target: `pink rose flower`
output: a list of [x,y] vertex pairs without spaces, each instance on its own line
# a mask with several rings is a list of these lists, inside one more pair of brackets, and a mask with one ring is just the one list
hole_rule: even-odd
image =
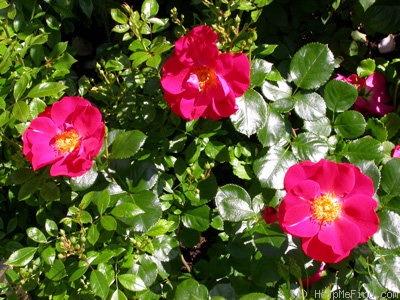
[[185,119],[192,120],[202,117],[217,120],[234,114],[238,109],[235,98],[242,96],[249,86],[250,82],[250,63],[245,54],[220,53],[217,46],[217,35],[209,26],[197,26],[186,35],[176,41],[174,54],[163,64],[161,83],[166,101],[170,106],[173,112]]
[[65,97],[60,100],[49,107],[36,118],[32,120],[29,127],[24,133],[22,138],[23,142],[23,153],[32,164],[34,171],[47,165],[52,165],[50,169],[50,176],[66,175],[72,177],[80,176],[87,172],[92,166],[94,157],[98,155],[103,143],[105,133],[105,129],[100,111],[96,108],[88,101],[80,97],[76,96],[74,97]]
[[392,152],[392,157],[395,158],[400,158],[400,145],[396,145]]
[[278,214],[276,209],[272,207],[268,206],[263,210],[262,216],[264,220],[267,224],[272,224],[278,221]]
[[364,78],[360,78],[357,74],[353,74],[348,77],[339,74],[335,79],[347,82],[357,87],[359,95],[354,104],[353,109],[360,112],[365,115],[369,115],[369,114],[382,116],[394,110],[394,107],[388,104],[392,101],[391,100],[387,87],[386,80],[383,74],[379,72],[375,72],[368,76],[365,80]]
[[356,166],[346,163],[335,163],[323,159],[316,163],[308,161],[301,162],[289,168],[284,179],[284,187],[287,193],[278,209],[278,219],[281,227],[285,232],[302,239],[302,248],[306,255],[317,261],[332,263],[336,263],[347,257],[352,249],[358,245],[364,243],[379,229],[379,219],[375,211],[378,203],[372,198],[374,194],[374,188],[372,180],[361,172]]

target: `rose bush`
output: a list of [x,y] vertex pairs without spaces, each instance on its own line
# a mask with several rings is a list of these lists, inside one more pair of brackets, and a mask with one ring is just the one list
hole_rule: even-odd
[[65,299],[311,299],[358,294],[377,299],[400,292],[400,232],[400,160],[397,156],[400,141],[398,36],[399,30],[398,0],[297,1],[273,0],[133,1],[121,4],[117,1],[70,0],[0,1],[0,298]]

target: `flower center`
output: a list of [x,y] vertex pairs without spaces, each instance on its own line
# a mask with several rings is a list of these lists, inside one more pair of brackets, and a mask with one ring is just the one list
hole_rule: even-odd
[[336,220],[340,217],[342,204],[338,200],[336,196],[333,192],[329,192],[324,194],[317,198],[312,202],[312,217],[323,225],[331,223]]
[[206,66],[201,66],[203,67],[198,67],[190,74],[192,74],[196,75],[198,80],[199,90],[202,91],[208,87],[209,86],[214,84],[216,79],[215,73],[213,68]]
[[80,138],[78,133],[75,129],[71,129],[69,130],[59,134],[55,137],[55,141],[54,143],[57,149],[62,153],[70,153],[76,149],[80,146]]

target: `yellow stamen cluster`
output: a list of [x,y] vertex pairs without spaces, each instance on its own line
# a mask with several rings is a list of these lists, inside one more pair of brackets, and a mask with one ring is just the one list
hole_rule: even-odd
[[69,130],[61,133],[56,136],[55,139],[54,145],[55,145],[58,151],[64,154],[66,153],[70,153],[77,149],[80,145],[80,138],[78,133],[75,129],[71,129]]
[[196,75],[198,79],[199,83],[199,88],[201,92],[209,86],[214,84],[216,79],[215,73],[213,69],[207,66],[202,66],[204,67],[198,67],[191,73]]
[[331,192],[322,195],[316,198],[312,203],[312,215],[313,219],[320,223],[321,225],[325,225],[333,222],[339,218],[341,213],[342,208],[342,204],[338,200],[335,194]]

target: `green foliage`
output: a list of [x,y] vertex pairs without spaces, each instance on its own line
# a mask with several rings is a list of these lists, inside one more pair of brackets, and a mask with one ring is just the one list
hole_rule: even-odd
[[[398,108],[384,116],[365,116],[351,108],[359,95],[355,86],[334,79],[337,73],[367,76],[378,70],[385,75],[394,106],[399,102],[399,58],[396,52],[382,55],[376,48],[377,41],[386,34],[399,32],[398,2],[394,1],[263,0],[229,1],[140,1],[132,6],[115,1],[0,1],[0,206],[0,259],[11,268],[6,271],[7,283],[0,281],[0,299],[16,299],[15,289],[21,288],[33,298],[79,299],[311,299],[317,290],[328,300],[336,290],[365,292],[378,297],[386,292],[399,293],[400,217],[400,159],[392,157],[392,151],[400,140]],[[308,291],[299,281],[317,273],[319,264],[304,255],[298,239],[286,235],[277,224],[265,224],[261,214],[265,206],[277,207],[284,196],[284,177],[289,167],[300,161],[317,161],[323,158],[355,164],[373,180],[380,221],[379,230],[369,242],[355,248],[349,257],[340,263],[327,265],[325,276]],[[238,113],[218,121],[206,119],[186,121],[174,115],[166,104],[160,84],[163,63],[171,54],[176,40],[191,28],[201,24],[208,24],[218,33],[220,52],[245,53],[251,61],[250,88],[237,101]],[[104,144],[91,170],[78,178],[51,177],[47,166],[34,172],[22,152],[22,136],[29,123],[49,106],[65,95],[81,95],[101,110],[107,131]],[[83,37],[89,41],[90,54],[83,54],[73,41]]]

